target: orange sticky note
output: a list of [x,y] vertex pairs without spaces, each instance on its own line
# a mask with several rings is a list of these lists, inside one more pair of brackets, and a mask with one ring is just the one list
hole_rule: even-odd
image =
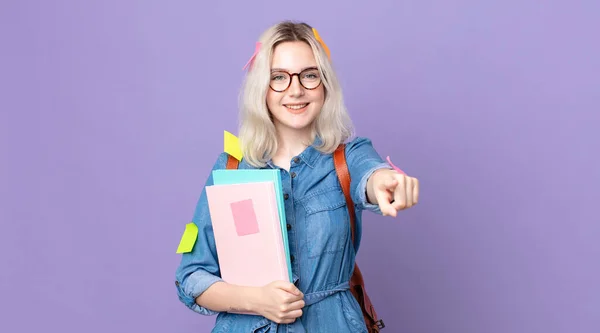
[[188,223],[183,234],[179,245],[176,253],[184,253],[191,252],[195,243],[197,239],[198,229],[195,223]]
[[329,59],[331,59],[330,51],[328,47],[321,37],[320,36],[318,32],[314,27],[313,29],[313,33],[316,39],[317,39],[324,49]]
[[236,136],[227,131],[224,131],[224,152],[225,152],[231,155],[237,159],[241,161],[243,155],[239,140]]

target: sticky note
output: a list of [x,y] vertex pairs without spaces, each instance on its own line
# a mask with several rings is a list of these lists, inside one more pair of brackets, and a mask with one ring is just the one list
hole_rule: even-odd
[[198,233],[198,227],[193,223],[187,223],[185,230],[176,253],[182,253],[191,252],[196,241]]
[[241,161],[241,160],[243,156],[239,140],[236,136],[227,131],[224,131],[224,152],[225,152],[231,155],[237,159]]
[[328,47],[321,37],[320,36],[318,32],[314,27],[313,29],[313,33],[315,37],[319,42],[322,46],[326,52],[327,55],[330,60],[331,58],[330,51]]
[[254,209],[252,199],[246,199],[248,200],[237,201],[230,204],[234,222],[235,226],[238,236],[244,236],[259,233],[258,223]]
[[260,42],[256,42],[255,50],[253,54],[246,64],[243,68],[243,70],[244,70],[250,66],[252,66],[252,64],[262,45],[262,43]]
[[391,157],[387,156],[387,160],[391,167],[396,171],[401,174],[406,175],[406,173],[392,163],[390,158]]

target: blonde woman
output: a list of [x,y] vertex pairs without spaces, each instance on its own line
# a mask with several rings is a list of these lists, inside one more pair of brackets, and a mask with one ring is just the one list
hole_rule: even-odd
[[[367,332],[359,304],[349,290],[349,281],[352,274],[361,232],[361,212],[367,210],[383,215],[396,216],[398,211],[415,205],[418,200],[418,183],[416,179],[397,172],[379,156],[367,138],[351,138],[353,133],[351,121],[347,114],[340,86],[330,62],[329,51],[314,29],[307,24],[286,21],[275,25],[264,32],[259,40],[261,47],[252,60],[241,94],[241,125],[239,136],[244,156],[238,168],[275,168],[281,172],[294,282],[276,281],[262,287],[248,287],[229,284],[221,280],[205,190],[200,196],[193,219],[199,230],[193,251],[184,254],[176,273],[176,284],[180,300],[194,311],[204,315],[218,315],[213,332],[243,333],[256,332]],[[352,245],[346,201],[335,172],[332,153],[343,142],[349,171],[352,177],[351,194],[356,213],[356,241]],[[225,169],[227,154],[221,153],[213,169]],[[238,312],[251,312],[259,315],[245,315]],[[213,185],[209,175],[206,185]]]

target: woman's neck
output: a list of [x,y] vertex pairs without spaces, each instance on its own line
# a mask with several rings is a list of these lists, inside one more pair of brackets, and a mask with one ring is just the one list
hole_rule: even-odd
[[310,130],[302,131],[286,128],[281,128],[277,128],[277,133],[278,147],[277,151],[273,157],[273,161],[282,168],[289,169],[289,163],[291,159],[304,151],[312,142]]

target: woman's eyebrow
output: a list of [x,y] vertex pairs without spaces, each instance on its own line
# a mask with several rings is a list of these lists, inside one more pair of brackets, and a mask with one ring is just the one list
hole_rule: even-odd
[[[271,72],[283,71],[288,72],[292,72],[287,69],[281,68],[273,68],[272,67]],[[309,69],[319,69],[315,66],[310,66],[301,69],[300,72]]]

